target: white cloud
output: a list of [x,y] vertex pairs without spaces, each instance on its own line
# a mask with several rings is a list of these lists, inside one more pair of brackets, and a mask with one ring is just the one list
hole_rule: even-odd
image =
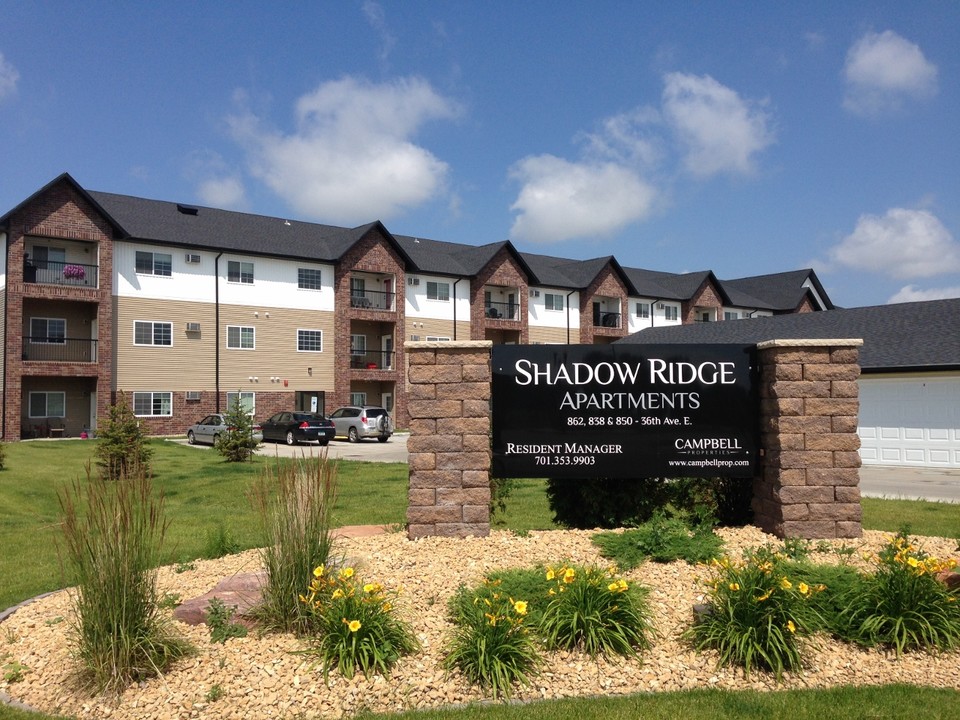
[[229,119],[235,137],[246,147],[251,171],[303,216],[341,224],[353,224],[390,217],[435,198],[444,191],[448,165],[410,140],[427,121],[456,118],[460,111],[458,104],[437,94],[426,80],[409,77],[378,85],[349,76],[340,80],[327,82],[297,100],[295,109],[296,129],[289,134],[265,128],[262,121],[249,110]]
[[570,162],[552,155],[529,156],[516,163],[510,172],[511,176],[524,185],[511,209],[520,213],[513,223],[510,236],[535,242],[550,242],[582,237],[606,236],[649,214],[656,191],[630,169],[614,163]]
[[229,209],[242,209],[247,207],[247,202],[245,190],[242,180],[238,175],[208,179],[200,183],[198,194],[204,203],[213,207]]
[[960,298],[960,286],[939,288],[921,289],[913,285],[907,285],[901,289],[887,301],[890,303],[899,303],[925,301],[943,299]]
[[844,72],[847,88],[843,104],[846,109],[857,114],[868,115],[899,108],[906,99],[924,99],[934,96],[938,92],[937,67],[926,59],[920,48],[892,31],[888,30],[882,33],[869,32],[857,41],[848,51]]
[[19,73],[13,65],[6,61],[5,57],[0,52],[0,101],[15,93],[19,79]]
[[768,127],[769,117],[759,106],[744,100],[734,91],[708,76],[698,76],[680,73],[670,73],[665,76],[665,86],[662,99],[664,117],[684,146],[686,153],[684,163],[688,171],[701,178],[721,173],[749,174],[754,171],[755,155],[774,142],[774,132]]
[[859,218],[855,230],[828,252],[832,263],[855,269],[879,273],[895,278],[904,279],[927,277],[960,271],[960,245],[936,216],[928,211],[899,208],[892,208],[883,216],[865,214]]
[[363,13],[367,21],[374,30],[379,34],[382,44],[380,55],[380,59],[384,61],[388,59],[396,43],[396,39],[390,31],[387,24],[385,12],[382,5],[372,0],[366,0],[362,6]]

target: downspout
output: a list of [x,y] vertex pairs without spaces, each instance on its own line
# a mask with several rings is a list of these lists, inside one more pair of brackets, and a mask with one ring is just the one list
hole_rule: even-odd
[[652,298],[650,305],[650,319],[651,321],[650,326],[652,329],[655,325],[655,306],[657,302],[662,302],[662,299]]
[[457,341],[457,293],[456,295],[457,284],[464,278],[458,278],[453,284],[453,341]]
[[[0,238],[4,251],[4,268],[6,276],[6,282],[4,283],[3,294],[4,303],[3,334],[6,343],[9,339],[7,334],[8,330],[8,289],[10,280],[9,273],[9,256],[7,244],[7,232],[0,232]],[[3,353],[2,369],[3,375],[3,397],[4,407],[6,407],[8,374],[7,371],[7,351]],[[4,411],[0,425],[0,438],[6,437],[6,414]]]
[[565,300],[566,308],[566,328],[567,344],[570,344],[570,307],[569,298],[577,291],[573,290],[568,293]]
[[215,374],[216,412],[220,413],[221,409],[220,402],[220,347],[219,343],[220,317],[219,288],[219,260],[222,256],[224,252],[219,252],[215,259],[215,328],[214,332],[215,346]]

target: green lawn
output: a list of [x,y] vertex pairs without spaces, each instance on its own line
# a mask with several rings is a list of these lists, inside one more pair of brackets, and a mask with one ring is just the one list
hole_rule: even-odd
[[[402,715],[423,720],[491,718],[502,720],[652,718],[700,717],[721,718],[788,718],[795,720],[826,717],[867,718],[960,718],[960,692],[906,686],[781,693],[719,692],[664,693],[620,698],[579,699],[519,706],[489,705]],[[53,442],[25,442],[6,445],[7,469],[0,471],[0,573],[0,610],[37,594],[63,587],[56,548],[58,508],[57,493],[85,474],[95,446],[94,441],[66,440]],[[260,457],[247,464],[226,464],[216,453],[154,439],[154,484],[165,495],[167,516],[170,521],[167,552],[172,563],[205,555],[210,536],[221,528],[242,549],[258,544],[255,518],[245,493],[264,465],[278,460]],[[339,461],[339,494],[334,513],[336,525],[405,523],[407,472],[405,465]],[[960,514],[956,505],[913,501],[863,499],[863,527],[894,532],[907,524],[913,534],[960,538]],[[543,480],[519,480],[509,500],[506,512],[494,518],[493,527],[520,532],[553,528]],[[21,713],[0,704],[0,720],[50,720],[50,716]]]

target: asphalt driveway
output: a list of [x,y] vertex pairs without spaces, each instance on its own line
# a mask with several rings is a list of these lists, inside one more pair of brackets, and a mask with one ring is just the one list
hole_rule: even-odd
[[[324,448],[317,443],[309,443],[291,446],[282,443],[264,442],[257,451],[258,455],[286,457],[304,457],[317,456],[325,450],[330,458],[338,458],[358,461],[406,463],[408,459],[407,446],[408,433],[393,434],[385,444],[375,440],[363,440],[357,443],[351,443],[345,440],[334,440]],[[196,448],[210,450],[212,446],[202,445],[195,445]],[[172,441],[187,445],[185,438]]]

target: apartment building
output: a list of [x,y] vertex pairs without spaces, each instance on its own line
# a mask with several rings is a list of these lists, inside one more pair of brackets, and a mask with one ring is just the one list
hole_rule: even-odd
[[7,441],[40,436],[75,436],[94,429],[121,391],[150,433],[176,435],[205,414],[225,410],[236,397],[259,419],[285,408],[329,412],[341,404],[384,404],[403,426],[406,420],[404,341],[488,339],[496,343],[607,343],[648,327],[831,309],[831,302],[811,269],[721,282],[711,271],[677,274],[624,267],[612,256],[583,261],[520,252],[508,241],[475,246],[391,234],[381,222],[344,228],[87,190],[65,173],[0,217],[0,232],[6,251],[0,261],[0,303],[3,309],[2,438]]

